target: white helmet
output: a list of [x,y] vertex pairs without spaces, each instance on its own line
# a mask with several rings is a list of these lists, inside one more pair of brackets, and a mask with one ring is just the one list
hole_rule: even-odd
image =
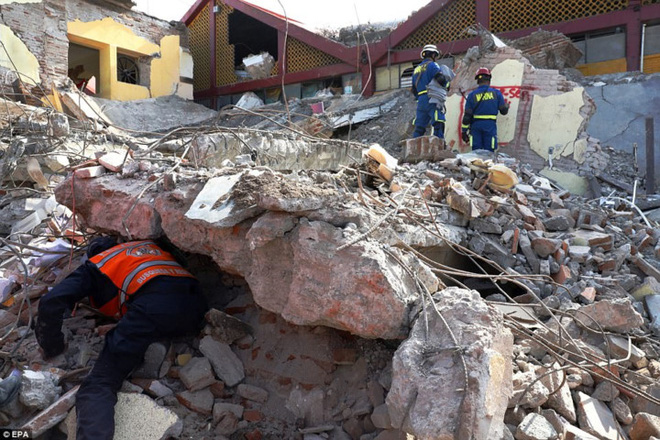
[[424,53],[427,52],[433,52],[437,54],[438,55],[440,54],[438,49],[436,45],[432,44],[429,44],[425,45],[420,53],[420,58],[424,58]]

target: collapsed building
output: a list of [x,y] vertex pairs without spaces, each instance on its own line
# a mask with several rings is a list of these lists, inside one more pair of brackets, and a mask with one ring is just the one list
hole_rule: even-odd
[[[660,277],[658,224],[643,212],[657,202],[652,193],[631,197],[618,187],[584,188],[584,180],[607,167],[607,157],[586,129],[594,105],[584,89],[553,70],[536,68],[524,54],[530,49],[513,49],[484,33],[482,48],[472,50],[457,69],[447,115],[459,119],[463,91],[471,89],[474,65],[489,65],[511,91],[512,115],[500,122],[505,154],[494,161],[463,151],[450,130],[445,143],[431,137],[405,140],[413,102],[400,91],[364,100],[336,96],[292,101],[288,109],[274,105],[253,109],[232,108],[219,113],[174,98],[103,104],[69,84],[50,89],[51,98],[69,96],[61,112],[39,104],[39,91],[29,87],[2,98],[0,123],[2,150],[2,238],[0,334],[3,378],[13,364],[24,369],[19,397],[0,410],[0,425],[30,430],[34,437],[71,438],[75,435],[75,392],[114,324],[83,305],[64,321],[70,350],[46,362],[42,359],[30,325],[41,296],[79,263],[88,237],[104,233],[131,239],[159,239],[184,256],[189,268],[202,282],[211,307],[198,337],[149,346],[143,366],[124,382],[116,410],[116,439],[149,438],[316,439],[649,439],[660,436]],[[364,144],[375,130],[383,147]],[[158,120],[142,121],[137,115],[158,113]]]

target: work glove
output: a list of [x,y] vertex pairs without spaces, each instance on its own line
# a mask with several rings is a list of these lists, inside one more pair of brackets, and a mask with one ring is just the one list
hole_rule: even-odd
[[38,343],[42,350],[44,359],[47,359],[58,355],[64,351],[66,347],[64,336],[61,331],[54,332],[45,325],[37,318],[35,325],[35,335]]
[[469,135],[467,131],[463,131],[461,135],[461,140],[462,138],[463,142],[468,143],[469,141]]

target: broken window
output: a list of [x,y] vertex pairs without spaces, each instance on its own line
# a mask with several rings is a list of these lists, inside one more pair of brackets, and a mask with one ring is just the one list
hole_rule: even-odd
[[587,64],[626,58],[626,43],[625,34],[622,28],[618,27],[617,28],[603,31],[589,33],[581,35],[573,36],[571,38],[575,44],[583,53],[583,57],[580,59],[579,64]]
[[100,71],[99,50],[72,43],[70,43],[68,53],[68,75],[77,87],[81,90],[89,94],[96,94],[100,93]]
[[117,53],[117,81],[125,83],[139,85],[140,83],[140,71],[137,59],[125,54]]
[[229,30],[228,35],[229,39],[229,43],[234,45],[234,65],[238,66],[242,64],[244,58],[250,55],[257,55],[263,52],[267,52],[277,60],[278,58],[278,39],[277,30],[235,9],[228,17]]

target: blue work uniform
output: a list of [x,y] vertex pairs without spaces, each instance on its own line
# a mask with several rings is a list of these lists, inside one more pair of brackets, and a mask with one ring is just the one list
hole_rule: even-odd
[[440,68],[437,63],[429,58],[425,58],[414,70],[412,78],[413,86],[415,88],[418,101],[416,115],[414,122],[415,128],[413,135],[414,139],[425,134],[427,126],[431,123],[433,127],[433,135],[443,138],[444,136],[445,117],[442,109],[438,109],[436,103],[430,103],[428,93],[427,86],[436,75],[441,72]]
[[496,151],[498,147],[496,119],[499,111],[504,115],[508,113],[508,107],[504,100],[502,93],[498,90],[487,85],[481,85],[467,96],[465,106],[465,110],[462,125],[462,132],[466,133],[469,127],[470,133],[470,143],[473,150],[480,150]]
[[[77,440],[112,440],[114,435],[114,408],[117,401],[117,393],[125,379],[133,369],[141,364],[148,346],[154,342],[199,332],[208,307],[197,279],[168,276],[158,276],[145,283],[129,300],[127,312],[113,329],[106,334],[104,346],[92,370],[82,383],[76,397],[77,419]],[[117,295],[117,287],[93,263],[88,260],[40,299],[36,332],[37,340],[48,358],[64,351],[64,338],[61,328],[65,312],[72,309],[77,302],[89,296],[98,305],[105,304]]]

